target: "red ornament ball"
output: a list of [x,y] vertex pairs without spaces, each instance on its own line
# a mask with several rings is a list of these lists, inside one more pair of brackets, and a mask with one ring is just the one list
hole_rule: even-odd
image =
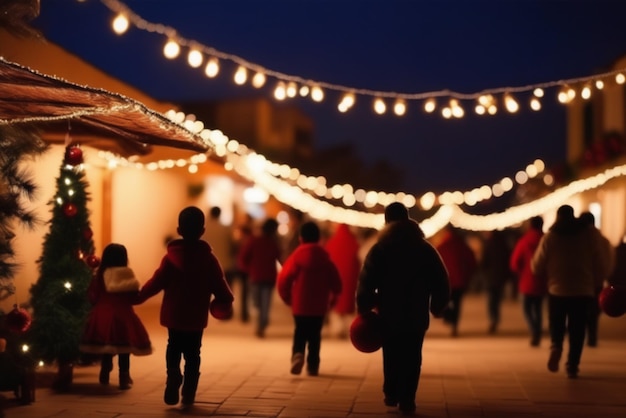
[[599,304],[602,311],[607,315],[611,317],[620,317],[626,313],[626,287],[612,286],[606,286],[601,292],[599,296]]
[[86,240],[90,240],[93,236],[93,231],[91,230],[92,229],[88,227],[84,229],[82,234],[84,239]]
[[233,306],[231,302],[218,302],[214,299],[210,304],[210,314],[215,318],[219,320],[231,320],[234,314]]
[[357,315],[350,326],[349,334],[352,345],[359,351],[366,353],[371,353],[379,350],[382,346],[382,325],[379,315],[373,311],[367,313]]
[[78,213],[78,209],[76,205],[72,203],[65,203],[62,208],[63,209],[63,213],[68,217],[72,217],[76,215]]
[[24,309],[14,305],[14,308],[6,315],[5,322],[6,328],[11,331],[17,333],[21,333],[26,332],[30,328],[31,322],[31,317],[29,313]]
[[79,165],[83,163],[83,152],[78,146],[72,146],[66,149],[65,160],[66,163],[73,166]]
[[100,265],[100,261],[99,257],[93,254],[91,254],[85,258],[85,260],[88,266],[92,268],[96,268]]

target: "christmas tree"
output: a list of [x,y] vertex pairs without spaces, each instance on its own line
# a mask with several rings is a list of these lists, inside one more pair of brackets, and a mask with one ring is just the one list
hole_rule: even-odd
[[[0,127],[0,300],[7,299],[15,293],[16,285],[14,281],[15,275],[19,268],[19,264],[15,259],[12,240],[16,236],[14,229],[15,223],[31,228],[37,226],[37,220],[33,213],[25,209],[24,202],[34,197],[36,185],[25,170],[20,167],[20,163],[31,157],[41,154],[47,149],[47,145],[33,128],[5,125]],[[0,352],[5,351],[0,358],[0,391],[13,389],[22,403],[30,403],[34,398],[34,383],[28,378],[34,376],[33,362],[27,352],[22,351],[22,346],[26,342],[24,333],[30,327],[30,314],[16,303],[13,309],[7,313],[0,311]]]
[[9,126],[0,126],[0,301],[12,295],[15,291],[14,276],[19,266],[14,259],[12,240],[15,236],[14,229],[14,221],[33,229],[37,220],[33,213],[24,208],[24,198],[28,200],[32,199],[36,190],[36,186],[26,171],[20,168],[20,163],[27,158],[41,154],[47,149],[47,145],[34,130]]
[[66,148],[64,159],[60,169],[60,174],[56,180],[57,191],[51,203],[52,213],[49,231],[45,236],[42,255],[38,261],[40,274],[38,280],[31,288],[31,303],[33,310],[33,320],[29,335],[33,356],[47,363],[55,362],[58,367],[58,373],[53,387],[58,390],[67,390],[72,382],[73,365],[80,355],[78,348],[83,326],[90,307],[87,296],[87,290],[92,277],[92,269],[100,263],[94,252],[94,245],[87,206],[89,198],[84,170],[82,149],[75,145],[71,145]]

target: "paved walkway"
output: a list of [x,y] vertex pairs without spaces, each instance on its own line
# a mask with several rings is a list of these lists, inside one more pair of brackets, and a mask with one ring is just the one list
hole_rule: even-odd
[[[238,318],[225,322],[211,320],[203,342],[201,377],[195,406],[189,412],[163,404],[165,332],[158,324],[158,303],[137,307],[149,330],[156,350],[151,357],[131,357],[131,371],[135,384],[131,390],[119,391],[116,384],[106,387],[98,385],[98,365],[75,368],[74,386],[69,394],[57,394],[49,389],[51,368],[38,371],[38,387],[34,404],[23,406],[14,403],[10,392],[0,394],[6,398],[6,418],[81,417],[123,418],[140,417],[174,417],[182,415],[224,417],[332,417],[373,418],[399,416],[398,410],[382,405],[381,353],[366,354],[356,351],[347,340],[332,338],[326,329],[322,345],[320,376],[289,375],[289,365],[292,325],[290,313],[276,298],[271,323],[266,339],[253,337],[253,324],[242,324]],[[599,345],[595,348],[585,348],[578,380],[567,379],[565,372],[549,373],[546,368],[549,342],[545,336],[539,348],[530,348],[519,302],[508,300],[503,303],[503,322],[497,336],[486,335],[487,324],[484,298],[480,294],[466,297],[458,338],[450,338],[448,329],[438,320],[433,321],[425,342],[422,375],[417,398],[419,417],[556,418],[579,418],[585,417],[626,418],[626,316],[618,318],[601,317]],[[112,372],[112,384],[117,382],[117,373]]]

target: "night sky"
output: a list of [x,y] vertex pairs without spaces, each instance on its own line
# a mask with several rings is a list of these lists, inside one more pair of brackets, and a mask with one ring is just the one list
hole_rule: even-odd
[[[327,0],[128,0],[123,3],[147,21],[175,28],[180,36],[278,72],[347,87],[403,93],[422,93],[448,90],[469,94],[502,87],[516,87],[587,76],[607,71],[609,66],[626,51],[626,1],[589,0],[585,1],[519,0],[471,1]],[[417,194],[429,191],[464,190],[499,181],[503,176],[511,176],[538,157],[550,165],[565,161],[565,108],[556,102],[557,89],[547,89],[541,112],[532,112],[527,105],[527,95],[519,95],[521,110],[513,116],[501,108],[496,116],[475,116],[472,101],[463,102],[465,118],[445,120],[439,112],[428,114],[422,110],[422,101],[409,101],[407,115],[400,118],[390,112],[380,117],[371,110],[372,97],[358,96],[354,108],[344,115],[337,110],[338,94],[327,90],[324,102],[315,104],[308,98],[291,100],[315,121],[315,145],[319,149],[346,142],[354,143],[360,155],[368,164],[383,159],[404,169],[408,181],[397,189]],[[214,100],[229,97],[270,96],[275,80],[270,79],[262,91],[247,87],[233,87],[232,74],[223,60],[220,75],[214,79],[205,78],[202,69],[190,69],[184,54],[170,62],[161,55],[165,37],[133,28],[120,37],[109,28],[113,15],[100,0],[41,0],[41,15],[34,23],[46,37],[108,73],[132,85],[155,98],[166,101]]]

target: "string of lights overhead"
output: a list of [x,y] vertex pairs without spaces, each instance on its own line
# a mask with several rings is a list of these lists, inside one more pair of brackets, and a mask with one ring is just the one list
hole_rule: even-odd
[[[555,208],[576,194],[602,185],[611,178],[626,175],[626,166],[615,167],[595,176],[571,183],[534,202],[510,208],[503,212],[486,215],[472,215],[465,212],[459,205],[471,206],[482,200],[500,196],[514,187],[514,182],[521,184],[543,172],[545,167],[541,160],[537,160],[516,174],[513,179],[507,177],[491,186],[483,186],[465,192],[457,191],[436,194],[429,192],[418,198],[410,194],[355,190],[349,185],[335,185],[328,187],[324,178],[304,175],[294,168],[274,163],[217,130],[204,129],[202,122],[189,118],[181,112],[170,111],[167,116],[214,145],[215,154],[225,159],[225,168],[234,171],[265,189],[278,200],[322,220],[347,223],[355,226],[379,228],[384,224],[382,215],[350,209],[357,201],[367,207],[400,201],[409,207],[419,206],[426,210],[439,206],[435,214],[421,222],[427,236],[431,236],[449,223],[461,228],[475,231],[499,229],[515,225],[532,216]],[[496,115],[500,105],[513,114],[521,107],[514,94],[531,92],[530,108],[538,112],[546,88],[559,87],[558,101],[566,105],[578,96],[584,100],[590,99],[594,88],[601,91],[607,83],[623,84],[626,80],[623,69],[581,78],[555,81],[518,87],[505,87],[485,90],[478,93],[466,94],[445,90],[441,91],[410,94],[359,89],[307,79],[274,71],[231,54],[225,53],[180,36],[174,28],[146,21],[118,0],[100,0],[114,13],[113,28],[118,35],[126,32],[131,24],[140,29],[166,36],[163,53],[167,59],[176,59],[186,48],[188,64],[195,69],[204,66],[206,77],[216,77],[220,71],[220,60],[231,61],[239,66],[232,77],[237,85],[243,85],[249,81],[254,87],[261,88],[272,78],[277,81],[273,96],[278,100],[300,96],[319,102],[323,101],[326,89],[344,93],[337,108],[343,113],[354,106],[357,96],[371,96],[376,113],[385,114],[388,101],[394,103],[393,107],[395,115],[405,115],[407,101],[422,100],[425,112],[432,113],[439,109],[443,118],[464,117],[466,101],[473,101],[476,114]],[[198,170],[197,165],[207,161],[206,154],[198,154],[187,160],[164,160],[143,165],[129,161],[107,153],[101,153],[101,157],[109,161],[109,167],[128,166],[153,170],[187,166],[192,173]],[[547,173],[541,177],[546,184],[551,185],[554,179]],[[341,200],[344,207],[334,205],[327,200]]]
[[362,98],[371,104],[373,111],[380,115],[386,114],[389,109],[397,116],[403,116],[407,114],[409,102],[419,102],[419,106],[427,113],[439,112],[444,119],[463,118],[467,109],[472,109],[476,115],[495,115],[502,109],[511,114],[520,111],[522,96],[530,109],[539,112],[547,89],[557,89],[556,98],[560,104],[568,104],[578,96],[585,100],[590,99],[594,91],[600,91],[609,83],[622,84],[626,83],[626,68],[588,76],[521,86],[499,87],[472,93],[464,93],[448,90],[413,93],[402,93],[358,88],[309,79],[276,71],[229,53],[223,52],[194,40],[185,38],[174,28],[162,24],[149,22],[134,12],[125,4],[117,0],[100,0],[113,14],[112,27],[115,33],[122,35],[132,26],[136,28],[161,35],[165,38],[163,53],[166,59],[177,59],[181,54],[186,53],[188,65],[194,68],[203,68],[205,75],[209,78],[216,78],[220,72],[220,61],[228,61],[237,65],[232,77],[235,84],[243,86],[248,83],[257,89],[267,85],[271,79],[274,83],[273,97],[280,101],[299,97],[308,97],[315,102],[322,102],[326,96],[326,91],[335,91],[341,96],[336,108],[343,113],[347,112]]

